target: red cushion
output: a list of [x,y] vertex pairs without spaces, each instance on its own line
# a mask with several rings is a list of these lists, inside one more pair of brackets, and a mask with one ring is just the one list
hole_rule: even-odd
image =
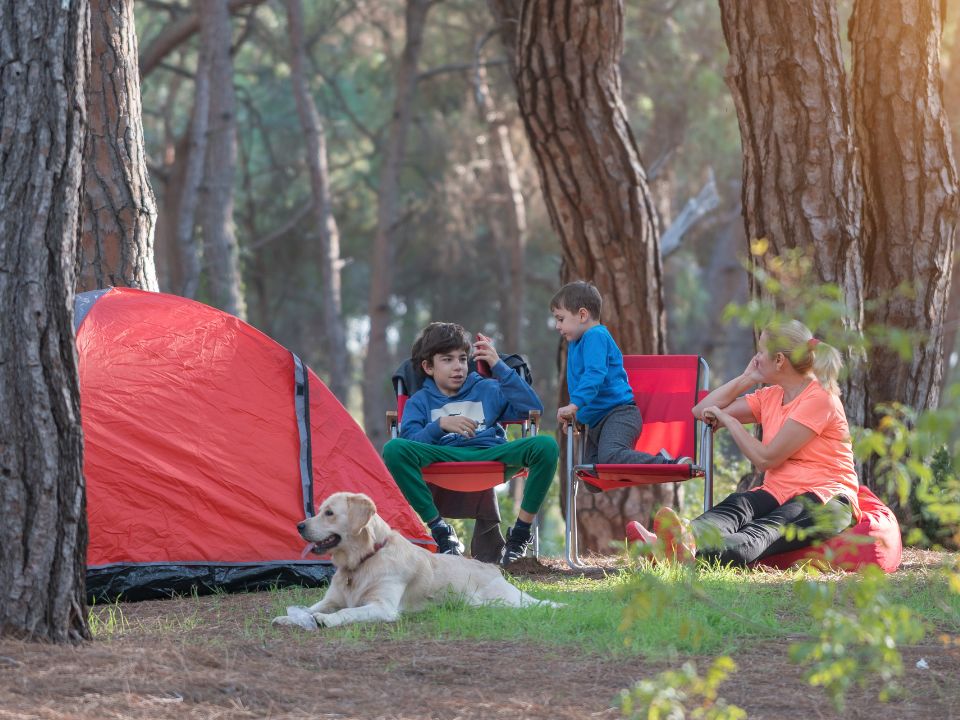
[[821,544],[763,558],[759,563],[770,567],[785,569],[802,560],[823,560],[831,566],[850,571],[856,571],[869,564],[877,565],[887,573],[892,573],[900,566],[902,555],[902,542],[898,523],[892,511],[866,487],[861,485],[858,491],[858,502],[862,513],[860,521],[837,536]]

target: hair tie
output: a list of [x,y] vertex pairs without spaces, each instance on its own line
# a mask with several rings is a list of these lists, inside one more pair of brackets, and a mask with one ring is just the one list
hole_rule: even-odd
[[807,342],[808,349],[813,350],[821,341],[815,337],[811,337]]

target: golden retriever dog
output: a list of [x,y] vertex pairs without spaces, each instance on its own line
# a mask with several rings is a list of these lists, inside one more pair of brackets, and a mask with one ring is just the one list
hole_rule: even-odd
[[434,554],[416,546],[391,528],[377,513],[374,502],[364,494],[338,492],[326,499],[315,516],[297,524],[302,537],[313,544],[313,552],[330,555],[336,571],[323,599],[309,608],[288,608],[288,615],[274,618],[273,625],[298,625],[310,628],[308,612],[319,627],[333,627],[356,622],[396,621],[401,612],[418,610],[451,596],[461,598],[471,606],[497,604],[509,607],[523,607],[535,605],[561,606],[550,601],[537,600],[507,582],[498,567],[458,556]]

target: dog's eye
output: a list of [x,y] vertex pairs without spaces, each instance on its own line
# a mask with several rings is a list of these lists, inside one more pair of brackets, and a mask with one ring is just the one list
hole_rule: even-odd
[[324,513],[325,516],[333,516],[334,514],[333,510],[327,509]]

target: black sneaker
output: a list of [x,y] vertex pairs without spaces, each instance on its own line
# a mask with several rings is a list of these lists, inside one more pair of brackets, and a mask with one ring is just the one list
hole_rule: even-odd
[[514,562],[524,557],[528,548],[532,542],[530,529],[518,529],[511,527],[508,532],[502,556],[500,562],[501,567],[505,568]]
[[443,520],[431,529],[431,533],[438,546],[437,553],[461,556],[463,556],[464,546],[459,540],[453,527]]

